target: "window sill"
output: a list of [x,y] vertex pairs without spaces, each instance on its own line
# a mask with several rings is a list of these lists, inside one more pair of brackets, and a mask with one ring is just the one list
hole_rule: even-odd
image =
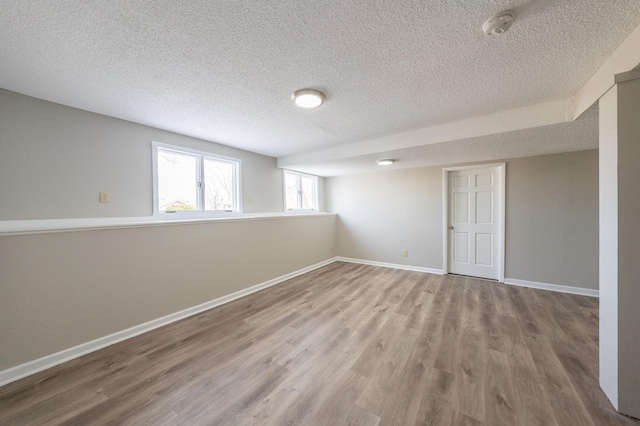
[[127,228],[162,226],[205,223],[210,222],[224,222],[273,219],[289,217],[327,216],[336,215],[333,213],[310,212],[312,213],[268,213],[246,214],[236,214],[229,216],[183,217],[167,218],[166,216],[130,217],[77,218],[61,219],[26,220],[0,220],[0,236],[52,233],[93,230]]
[[288,210],[285,210],[284,213],[287,214],[293,215],[308,214],[316,214],[320,212],[318,210],[314,210],[308,209],[309,210],[297,209],[292,209]]

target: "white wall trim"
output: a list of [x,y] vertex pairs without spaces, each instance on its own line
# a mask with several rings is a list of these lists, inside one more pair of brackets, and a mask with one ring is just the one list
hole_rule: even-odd
[[351,258],[343,257],[336,257],[334,261],[340,261],[344,262],[362,264],[366,265],[375,266],[398,269],[405,270],[428,273],[440,275],[443,275],[443,271],[440,269],[429,268],[414,266],[381,262],[368,260]]
[[309,272],[334,262],[337,258],[332,258],[250,287],[218,298],[148,322],[105,336],[47,356],[0,371],[0,386],[4,385],[98,350],[183,319],[224,304],[264,289]]
[[[243,208],[242,197],[242,159],[221,155],[210,152],[193,149],[182,146],[163,143],[155,141],[151,141],[152,155],[153,210],[153,216],[163,216],[167,214],[159,212],[159,197],[158,192],[159,188],[158,165],[158,153],[159,149],[169,150],[181,154],[186,154],[198,157],[196,172],[199,177],[204,179],[204,159],[220,160],[234,165],[233,170],[234,207],[231,213],[242,213]],[[204,195],[205,191],[204,186],[199,186],[197,193],[197,197],[198,213],[207,213],[204,209],[205,202]],[[214,214],[223,215],[226,212],[210,212]]]
[[[290,214],[297,214],[302,213],[315,212],[319,211],[319,177],[315,175],[310,174],[287,169],[282,169],[283,179],[282,177],[283,197],[283,211]],[[311,178],[314,180],[314,186],[313,197],[314,203],[315,208],[311,209],[287,209],[287,187],[286,180],[287,174],[289,174]],[[301,191],[298,196],[298,201],[302,204],[301,197]],[[299,184],[300,182],[298,179],[297,181]]]
[[599,297],[599,290],[589,289],[577,287],[545,283],[522,280],[508,278],[504,280],[504,284],[516,286],[533,288],[564,293],[580,295],[592,297]]
[[[599,297],[599,291],[591,289],[553,284],[529,281],[516,279],[506,278],[503,284],[558,292],[593,297]],[[338,256],[332,261],[337,261],[383,267],[442,275],[445,275],[444,271],[440,269],[420,267],[382,262],[360,259],[342,257]]]
[[443,210],[442,215],[443,222],[442,229],[442,235],[443,265],[442,269],[444,275],[449,272],[449,234],[449,187],[448,183],[449,179],[449,169],[443,167],[442,172],[442,198],[443,202],[442,206]]
[[313,212],[292,214],[277,212],[279,213],[271,213],[243,215],[238,213],[230,213],[224,216],[209,216],[205,213],[189,217],[181,215],[172,218],[165,215],[159,216],[119,217],[78,218],[58,219],[24,220],[0,220],[0,236],[51,233],[92,230],[159,226],[202,223],[207,222],[215,222],[259,220],[289,217],[319,216],[326,215],[336,215],[334,213]]

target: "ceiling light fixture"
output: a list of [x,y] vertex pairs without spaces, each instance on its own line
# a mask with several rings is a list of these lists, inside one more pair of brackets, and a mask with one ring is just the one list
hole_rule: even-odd
[[322,105],[325,99],[325,95],[321,92],[314,89],[310,89],[306,88],[295,91],[291,96],[296,106],[303,108],[314,108]]
[[515,13],[510,10],[508,11],[500,12],[495,14],[485,21],[483,25],[483,31],[486,36],[494,35],[498,35],[502,34],[508,30],[512,24],[515,18]]
[[377,160],[377,164],[381,166],[385,166],[393,164],[396,161],[392,159],[379,159],[381,160]]

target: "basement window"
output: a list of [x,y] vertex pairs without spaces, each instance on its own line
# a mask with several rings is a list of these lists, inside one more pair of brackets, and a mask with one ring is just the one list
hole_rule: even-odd
[[239,203],[240,173],[241,160],[213,155],[209,153],[154,142],[152,142],[153,162],[154,215],[163,214],[174,214],[182,216],[200,213],[237,213],[241,211]]
[[318,210],[317,193],[317,176],[309,175],[301,173],[285,170],[284,173],[285,199],[285,211],[311,211]]

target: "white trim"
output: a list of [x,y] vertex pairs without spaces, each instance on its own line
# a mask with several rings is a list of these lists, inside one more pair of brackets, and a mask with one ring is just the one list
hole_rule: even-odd
[[[153,203],[152,210],[154,216],[159,216],[163,217],[168,214],[185,218],[197,216],[209,215],[224,216],[243,213],[242,186],[242,160],[237,158],[221,155],[215,153],[188,148],[180,146],[167,144],[155,141],[151,141],[152,149],[152,161]],[[217,160],[233,164],[233,169],[234,203],[233,210],[229,212],[219,211],[208,211],[204,210],[204,186],[200,186],[197,192],[197,211],[169,213],[159,211],[158,186],[158,166],[157,159],[159,148],[168,151],[172,151],[179,154],[193,156],[197,158],[196,168],[197,167],[196,175],[204,181],[203,171],[205,159]]]
[[198,150],[182,146],[177,145],[173,145],[155,141],[151,141],[153,147],[162,148],[166,150],[170,150],[179,153],[184,153],[203,156],[230,162],[242,162],[242,160],[238,158],[222,155],[213,152],[207,151]]
[[443,269],[443,274],[448,274],[449,270],[448,269],[449,235],[448,229],[449,223],[449,199],[448,195],[449,191],[448,184],[448,173],[449,169],[445,168],[444,167],[442,171],[443,175],[442,181],[443,193],[443,212],[442,216],[443,222],[442,230],[443,234]]
[[500,282],[504,282],[505,278],[505,266],[506,254],[505,250],[506,244],[506,163],[501,163],[498,170],[500,180],[499,195],[500,236],[498,238],[500,254],[497,256],[500,263],[498,270],[499,275],[498,280]]
[[336,258],[331,258],[304,268],[227,295],[145,323],[96,339],[29,362],[0,371],[0,386],[4,385],[47,369],[68,361],[158,328],[224,304],[272,286],[327,265],[336,261]]
[[599,290],[589,289],[577,287],[545,283],[522,280],[508,278],[504,280],[504,284],[508,285],[538,289],[551,291],[593,297],[599,297]]
[[38,234],[107,229],[115,229],[160,226],[217,222],[259,220],[289,217],[335,215],[335,213],[313,212],[308,212],[304,214],[291,214],[279,212],[245,215],[237,214],[225,216],[214,216],[200,215],[196,217],[173,216],[169,218],[165,215],[161,216],[125,217],[82,218],[60,219],[26,220],[12,220],[0,221],[0,236]]
[[334,260],[338,261],[375,266],[398,269],[412,271],[443,275],[443,271],[439,269],[421,267],[406,265],[381,262],[368,260],[351,258],[337,256]]
[[505,278],[505,260],[506,256],[505,249],[505,238],[506,234],[505,230],[506,222],[506,162],[500,163],[477,164],[466,166],[448,167],[443,168],[443,266],[442,270],[444,274],[448,274],[448,262],[449,250],[448,243],[449,235],[448,231],[449,221],[449,201],[448,196],[449,172],[456,171],[478,169],[497,167],[499,175],[499,197],[498,216],[499,223],[498,248],[497,259],[499,263],[498,268],[498,282],[504,282]]
[[[529,281],[516,279],[506,278],[503,283],[508,285],[538,289],[558,292],[563,293],[580,295],[592,297],[599,297],[599,291],[591,289],[553,284]],[[432,268],[428,268],[389,263],[360,259],[350,258],[338,256],[333,261],[339,261],[373,266],[377,266],[405,270],[429,273],[440,275],[445,275],[443,270]]]
[[487,164],[481,163],[464,166],[460,166],[444,167],[444,170],[449,171],[457,171],[468,170],[481,169],[495,167],[500,167],[505,165],[507,163],[503,162],[499,162],[501,163],[485,163]]
[[[297,214],[311,212],[315,212],[319,210],[319,202],[318,177],[319,176],[301,172],[299,172],[287,169],[283,169],[282,177],[283,193],[283,211],[289,213],[293,214]],[[311,209],[287,209],[287,196],[286,175],[289,174],[294,175],[298,177],[297,182],[299,185],[301,182],[299,177],[308,177],[314,179],[313,198],[315,208]],[[299,195],[298,200],[301,206],[302,202],[301,195]]]

